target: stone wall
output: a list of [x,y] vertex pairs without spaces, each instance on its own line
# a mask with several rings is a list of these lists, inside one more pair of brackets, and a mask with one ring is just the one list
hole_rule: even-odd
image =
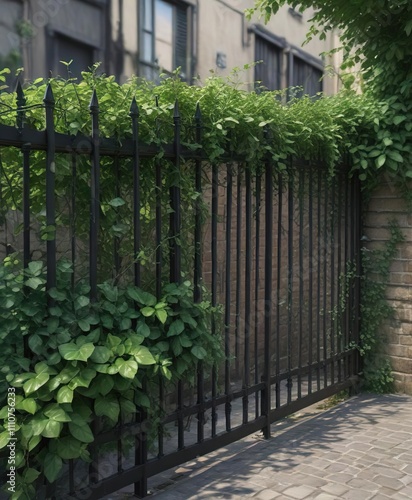
[[380,248],[389,240],[389,224],[392,219],[397,222],[405,237],[405,241],[399,245],[397,255],[390,269],[390,276],[387,291],[387,298],[394,311],[393,317],[383,325],[385,337],[387,341],[385,349],[390,358],[395,380],[395,387],[397,391],[412,394],[412,213],[396,187],[387,179],[382,179],[380,186],[375,191],[368,205],[364,222],[364,234],[368,239],[366,246],[371,249]]

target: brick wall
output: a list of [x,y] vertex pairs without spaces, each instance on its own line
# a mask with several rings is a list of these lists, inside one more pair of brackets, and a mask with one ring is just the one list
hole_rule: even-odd
[[385,349],[390,358],[393,370],[396,391],[412,394],[412,214],[396,188],[390,181],[383,179],[379,187],[375,191],[368,205],[364,222],[364,233],[369,241],[365,244],[369,249],[381,248],[389,238],[389,224],[390,220],[396,220],[405,237],[405,241],[399,245],[398,252],[390,270],[390,276],[387,289],[387,298],[394,311],[394,316],[383,325],[386,342]]

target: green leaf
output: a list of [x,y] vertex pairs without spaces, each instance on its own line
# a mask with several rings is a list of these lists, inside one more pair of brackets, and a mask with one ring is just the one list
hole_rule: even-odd
[[58,390],[56,401],[59,403],[71,403],[73,399],[73,391],[68,387],[67,386],[63,386]]
[[191,347],[193,343],[192,342],[187,335],[180,335],[182,336],[178,337],[180,342],[183,348],[184,347]]
[[83,319],[79,319],[81,320],[78,320],[78,325],[83,332],[89,332],[91,328],[90,325],[90,324],[87,320]]
[[[152,295],[144,291],[137,287],[128,287],[126,292],[129,297],[133,300],[143,305],[147,305],[152,306],[156,304],[156,298]],[[149,303],[148,301],[147,299],[149,299]]]
[[24,383],[23,388],[26,395],[28,395],[34,392],[47,383],[50,377],[51,376],[47,373],[40,373],[34,378],[28,380]]
[[185,326],[183,322],[179,319],[177,319],[171,324],[167,333],[167,337],[175,336],[178,335],[184,331]]
[[38,471],[32,468],[26,468],[23,475],[24,481],[25,483],[29,483],[29,484],[35,481],[39,476],[41,474],[40,471]]
[[398,125],[407,119],[407,117],[402,115],[398,115],[394,117],[393,122],[396,125]]
[[48,481],[51,483],[55,482],[61,469],[63,465],[62,459],[57,454],[51,453],[47,453],[43,461],[43,471]]
[[120,367],[119,368],[119,373],[122,377],[132,379],[134,378],[136,374],[138,369],[138,365],[136,361],[132,359],[127,360],[121,359],[123,358],[118,358],[115,362],[116,366]]
[[57,452],[60,457],[66,460],[78,458],[80,455],[84,446],[81,441],[71,436],[64,436],[57,441]]
[[3,431],[5,432],[0,433],[0,449],[5,448],[7,445],[10,439],[10,433],[7,431]]
[[90,383],[94,378],[96,375],[96,370],[89,368],[83,368],[80,373],[70,381],[68,385],[70,389],[74,390],[78,387],[83,387],[88,388],[90,384]]
[[53,420],[59,422],[67,422],[71,421],[71,419],[69,415],[58,405],[60,404],[53,403],[49,405],[44,409],[43,414],[49,418],[51,420]]
[[379,156],[375,161],[377,168],[379,168],[383,166],[386,160],[386,156],[387,155],[383,154]]
[[154,314],[156,310],[152,307],[147,306],[141,309],[141,314],[142,312],[143,316],[148,317],[152,316]]
[[31,277],[25,281],[25,285],[35,290],[40,286],[43,285],[43,280],[39,278],[33,277]]
[[93,385],[100,394],[104,396],[110,393],[114,386],[114,381],[112,376],[104,374],[99,374],[96,378]]
[[141,321],[140,323],[139,321],[137,328],[136,327],[136,332],[146,338],[150,336],[151,331],[149,326],[143,321]]
[[43,344],[43,342],[41,338],[38,334],[34,334],[29,336],[28,343],[31,350],[36,354],[40,354]]
[[145,394],[141,392],[137,392],[136,395],[136,401],[139,406],[146,408],[150,408],[151,406],[150,400],[148,396]]
[[89,305],[90,303],[90,299],[86,296],[82,295],[77,297],[74,303],[74,306],[76,311],[80,309]]
[[63,427],[63,425],[61,422],[53,420],[49,420],[46,424],[41,434],[43,437],[50,438],[55,438],[59,437],[60,434]]
[[93,352],[95,347],[92,343],[86,343],[79,348],[79,346],[72,342],[67,344],[61,345],[58,348],[60,353],[64,359],[68,360],[72,360],[87,361],[90,356],[91,356]]
[[120,331],[130,330],[129,329],[131,328],[132,324],[132,322],[130,318],[122,318],[122,321],[121,319],[119,327]]
[[105,283],[101,285],[97,285],[109,302],[116,302],[118,298],[118,291],[117,287],[113,287],[113,286],[107,283]]
[[118,420],[120,409],[119,404],[117,399],[114,395],[110,395],[96,398],[94,406],[94,409],[97,416],[106,416],[114,422],[117,422]]
[[109,205],[113,207],[119,207],[124,205],[125,203],[125,201],[121,198],[117,197],[108,202]]
[[179,337],[174,337],[171,342],[171,345],[174,356],[178,357],[182,352],[183,350]]
[[70,422],[68,425],[70,433],[74,437],[78,440],[85,443],[90,443],[94,441],[94,437],[92,432],[88,424],[84,420],[81,424],[78,420],[77,422]]
[[155,360],[149,349],[143,346],[139,346],[135,348],[134,348],[132,353],[136,360],[138,364],[144,365],[148,365],[155,364]]
[[191,353],[198,359],[203,359],[207,356],[207,352],[206,351],[203,347],[199,346],[193,346],[191,350]]
[[112,356],[112,351],[106,347],[104,346],[96,346],[91,356],[90,355],[90,360],[96,363],[100,363],[103,364],[107,362]]
[[37,406],[36,401],[35,399],[31,398],[27,398],[25,399],[24,399],[16,405],[16,409],[21,409],[33,415],[36,413]]
[[36,447],[41,441],[41,437],[40,435],[36,435],[36,436],[31,437],[28,443],[27,447],[28,451],[31,451],[36,448]]
[[32,261],[28,263],[28,272],[33,275],[35,276],[39,276],[41,274],[43,267],[43,262],[39,261]]
[[404,161],[404,160],[400,153],[396,151],[391,150],[387,152],[387,155],[393,160],[399,163],[403,163]]
[[165,323],[167,319],[167,312],[163,309],[157,309],[155,313],[157,317],[162,324],[166,324]]

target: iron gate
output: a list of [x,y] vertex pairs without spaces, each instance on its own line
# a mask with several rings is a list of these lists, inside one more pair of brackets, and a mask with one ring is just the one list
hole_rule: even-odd
[[[14,247],[20,244],[25,265],[31,260],[30,164],[33,151],[44,151],[46,168],[45,195],[47,225],[55,225],[54,166],[62,155],[70,159],[72,171],[72,198],[68,200],[68,212],[76,214],[76,177],[79,173],[81,159],[89,161],[90,207],[91,219],[88,254],[91,297],[96,297],[98,279],[100,162],[103,157],[113,162],[112,181],[116,191],[119,163],[129,162],[133,224],[130,235],[137,256],[141,249],[141,184],[145,169],[150,169],[156,179],[157,193],[161,193],[163,177],[170,169],[192,168],[194,198],[192,271],[196,301],[202,301],[202,286],[209,290],[212,304],[223,308],[222,318],[217,316],[211,328],[224,337],[225,360],[207,372],[199,361],[194,387],[182,380],[172,389],[159,380],[156,397],[163,416],[155,425],[147,420],[144,410],[137,414],[132,422],[122,423],[109,432],[100,433],[97,419],[94,427],[95,439],[91,447],[93,464],[69,460],[53,494],[49,487],[47,495],[96,499],[133,483],[139,497],[147,495],[147,478],[258,431],[270,437],[270,423],[355,384],[360,370],[357,346],[359,342],[360,260],[360,190],[358,178],[351,177],[349,164],[338,165],[333,176],[322,162],[291,159],[282,169],[268,156],[262,168],[256,168],[244,159],[227,156],[224,163],[207,164],[200,151],[182,147],[180,140],[180,115],[176,104],[173,122],[174,142],[162,146],[162,156],[157,146],[140,144],[138,109],[133,101],[130,114],[133,137],[119,144],[113,140],[100,137],[98,118],[99,108],[95,94],[91,103],[92,137],[56,134],[53,122],[54,102],[50,87],[45,98],[46,132],[36,131],[23,127],[24,97],[20,89],[17,128],[0,125],[0,145],[2,149],[14,147],[21,150],[23,204],[19,213],[23,223],[21,239],[13,242]],[[171,282],[181,280],[181,248],[185,243],[178,238],[185,214],[180,203],[180,187],[177,183],[170,191],[170,209],[165,213],[160,196],[154,195],[156,263],[153,273],[157,295],[161,298],[165,266],[169,268]],[[45,251],[48,274],[48,287],[54,286],[56,278],[56,239],[47,239]],[[69,223],[67,249],[74,263],[78,259],[75,232]],[[194,141],[201,145],[203,129],[199,107],[193,121]],[[166,218],[169,223],[170,248],[166,250],[160,244]],[[137,258],[133,268],[133,280],[139,286],[142,268]],[[114,240],[114,267],[119,265],[119,248]]]

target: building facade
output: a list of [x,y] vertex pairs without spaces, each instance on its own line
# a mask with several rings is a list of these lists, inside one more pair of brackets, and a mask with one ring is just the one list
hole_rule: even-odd
[[325,41],[314,40],[302,48],[311,15],[310,11],[301,14],[292,8],[284,7],[266,25],[257,17],[248,22],[243,11],[253,5],[253,0],[0,0],[0,66],[24,67],[24,77],[29,80],[49,74],[67,76],[67,67],[59,61],[72,62],[69,67],[71,76],[80,77],[80,73],[97,61],[101,62],[100,69],[122,81],[135,74],[157,81],[161,72],[169,73],[179,66],[181,77],[189,83],[207,78],[211,70],[224,76],[232,70],[256,61],[262,61],[245,71],[244,78],[250,89],[257,86],[272,90],[301,85],[304,92],[313,95],[322,90],[327,94],[336,93],[338,86],[338,77],[327,69],[339,67],[337,56],[319,56],[337,46],[338,37],[331,32]]

